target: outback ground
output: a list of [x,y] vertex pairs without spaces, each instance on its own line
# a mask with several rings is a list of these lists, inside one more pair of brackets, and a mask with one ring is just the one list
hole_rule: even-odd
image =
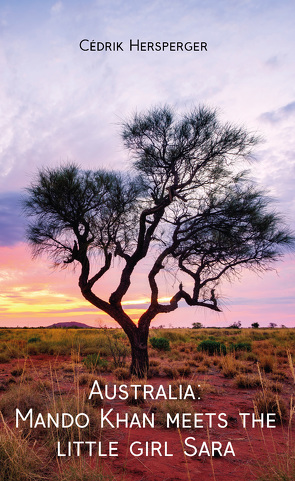
[[[295,329],[152,329],[150,337],[150,369],[145,380],[130,379],[128,369],[130,351],[127,339],[120,329],[43,329],[0,329],[0,481],[29,481],[50,479],[56,481],[179,481],[189,480],[290,481],[295,480],[295,432],[294,391]],[[80,413],[85,413],[90,421],[86,428],[79,428],[75,423],[69,428],[46,426],[48,412],[55,420],[66,412],[74,418]],[[177,399],[167,400],[161,394],[157,400],[143,394],[143,385],[152,385],[154,398],[157,392],[170,394]],[[114,399],[101,399],[108,391],[109,396],[122,385],[127,394],[127,399],[120,399],[118,393]],[[167,412],[173,419],[178,413],[186,424],[167,428]],[[29,425],[29,416],[16,427],[16,408],[25,416],[32,407],[32,426]],[[155,421],[154,427],[142,426],[144,414]],[[117,442],[118,456],[109,456],[108,447]],[[140,456],[131,455],[130,447],[135,441],[134,453],[138,455],[140,446],[149,449]],[[273,413],[274,428],[266,427],[267,413]],[[194,394],[184,400],[180,398],[180,390]],[[252,428],[252,417],[264,419],[264,426],[257,422]],[[111,410],[108,420],[101,426],[101,416]],[[248,413],[245,429],[240,413]],[[89,457],[89,442],[95,442],[93,453]],[[68,453],[69,444],[72,450],[72,456],[57,456]],[[117,417],[127,421],[115,426]],[[81,455],[77,455],[77,441],[80,441]],[[229,442],[236,456],[230,450],[224,455]],[[192,424],[197,413],[197,428]],[[93,386],[96,393],[89,398]],[[153,454],[151,446],[159,448]]]

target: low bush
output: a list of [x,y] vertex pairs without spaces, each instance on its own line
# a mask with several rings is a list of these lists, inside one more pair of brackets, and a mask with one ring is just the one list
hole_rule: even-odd
[[32,337],[28,339],[28,343],[35,343],[41,341],[41,338],[38,336],[34,336],[36,337]]
[[252,348],[252,346],[250,342],[237,342],[239,343],[232,344],[231,347],[231,351],[239,352],[240,351],[247,352],[251,352]]
[[108,364],[108,361],[101,358],[99,354],[89,354],[83,359],[83,363],[86,368],[90,370],[98,370],[106,368]]
[[170,344],[169,340],[163,337],[153,337],[151,338],[150,339],[150,343],[154,349],[156,349],[162,351],[169,351],[170,349]]
[[222,343],[218,341],[207,339],[209,340],[203,340],[198,346],[198,350],[206,353],[211,356],[214,355],[226,354],[226,346]]

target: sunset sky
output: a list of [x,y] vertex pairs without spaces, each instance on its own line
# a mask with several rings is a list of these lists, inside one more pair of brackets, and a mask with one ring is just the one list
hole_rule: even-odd
[[[116,326],[109,318],[82,299],[77,284],[78,271],[53,270],[46,258],[33,259],[25,240],[26,219],[21,211],[21,197],[41,166],[53,167],[68,161],[75,161],[83,168],[108,168],[128,170],[128,156],[123,147],[119,133],[120,121],[154,105],[168,104],[183,112],[203,103],[218,110],[222,120],[244,126],[264,139],[255,151],[255,160],[250,167],[252,177],[274,197],[275,208],[284,214],[287,223],[295,230],[295,81],[294,43],[295,0],[187,0],[127,1],[114,0],[72,1],[1,0],[0,5],[0,165],[0,326],[36,326],[74,320],[97,326],[106,324]],[[222,313],[182,306],[176,312],[155,318],[154,325],[190,326],[196,320],[206,325],[226,326],[240,320],[245,327],[256,321],[266,327],[270,322],[295,327],[295,256],[289,253],[269,271],[258,276],[248,272],[231,284],[225,283],[220,286]],[[154,42],[207,42],[207,52],[129,52],[129,39]],[[127,311],[135,320],[147,305],[148,293],[145,277],[146,267],[144,263],[136,272],[136,278],[125,301]],[[123,42],[124,51],[82,51],[78,46],[82,39],[98,42]],[[108,296],[119,275],[117,266],[96,288],[101,297]],[[160,297],[167,300],[172,291],[168,279]]]

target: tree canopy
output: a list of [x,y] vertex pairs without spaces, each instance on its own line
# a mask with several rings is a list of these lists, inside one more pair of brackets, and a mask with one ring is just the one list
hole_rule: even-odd
[[[122,124],[122,138],[132,160],[129,173],[100,170],[94,171],[84,170],[73,164],[41,169],[36,179],[27,190],[25,209],[32,221],[28,228],[28,239],[36,256],[44,252],[58,265],[80,264],[79,284],[82,295],[90,302],[116,320],[129,336],[132,349],[132,371],[141,374],[148,365],[147,342],[150,323],[158,313],[169,313],[177,308],[181,299],[191,306],[202,306],[216,311],[220,310],[217,288],[221,278],[234,276],[244,267],[260,270],[266,269],[283,254],[285,248],[293,246],[294,236],[285,226],[280,215],[270,208],[270,200],[250,179],[244,166],[258,140],[244,129],[219,121],[216,111],[205,107],[199,107],[182,116],[177,115],[170,107],[164,106],[137,115]],[[129,288],[135,267],[147,256],[153,261],[148,276],[151,303],[135,324],[123,309],[122,301]],[[99,296],[99,282],[95,293],[93,287],[111,267],[115,256],[123,260],[121,277],[107,300]],[[166,269],[180,275],[181,281],[168,303],[161,303],[158,284],[159,273]],[[95,274],[90,276],[90,263],[97,265]],[[95,251],[102,255],[94,256]]]

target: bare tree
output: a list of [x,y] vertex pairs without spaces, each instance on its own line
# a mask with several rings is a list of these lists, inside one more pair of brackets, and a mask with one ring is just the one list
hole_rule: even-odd
[[[279,215],[269,210],[269,199],[254,186],[241,166],[243,161],[249,157],[257,139],[243,129],[219,122],[216,111],[201,107],[179,118],[169,107],[153,109],[122,124],[122,135],[125,145],[132,155],[134,175],[99,170],[94,172],[82,170],[73,164],[51,169],[43,169],[27,191],[24,210],[34,219],[28,229],[28,237],[35,255],[45,252],[56,264],[66,266],[72,263],[80,265],[79,287],[84,298],[118,322],[130,340],[132,354],[131,373],[144,377],[148,368],[148,334],[151,321],[160,313],[173,312],[182,300],[190,306],[200,306],[216,311],[221,311],[216,290],[221,279],[234,277],[244,267],[260,270],[267,269],[283,252],[283,248],[293,245],[293,236],[283,224]],[[123,309],[122,301],[130,286],[135,267],[148,256],[152,263],[148,276],[150,291],[150,305],[135,324]],[[114,257],[122,258],[123,266],[117,286],[105,301],[93,287],[112,266]],[[179,275],[179,285],[168,303],[161,303],[159,293],[159,273],[167,269]],[[90,275],[90,264],[95,274]]]

